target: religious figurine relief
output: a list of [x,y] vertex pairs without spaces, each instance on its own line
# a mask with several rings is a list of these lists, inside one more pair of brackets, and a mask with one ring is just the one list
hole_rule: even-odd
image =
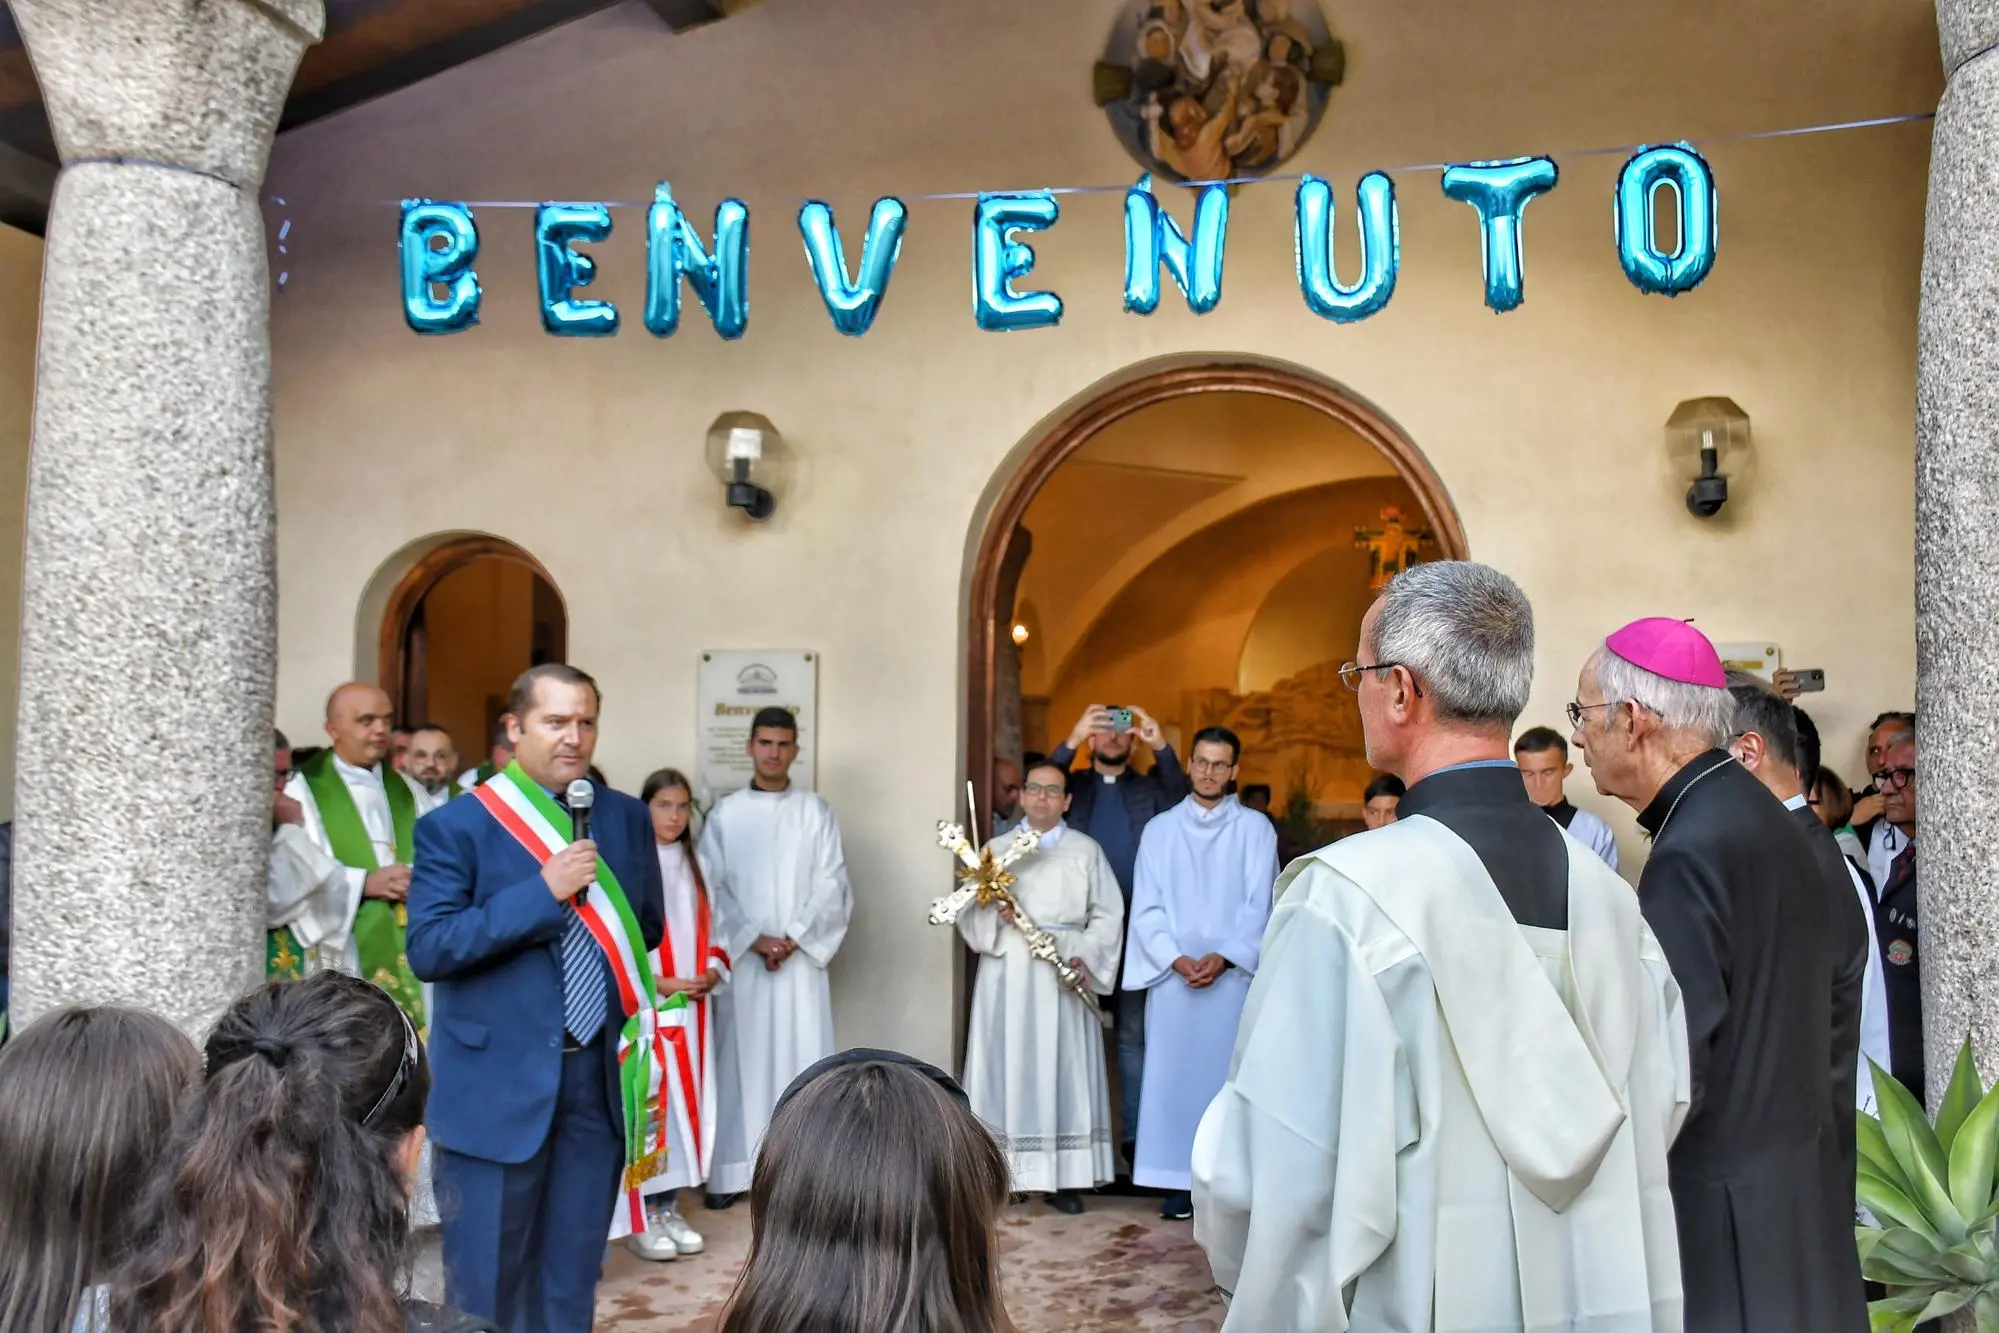
[[1355,528],[1355,547],[1369,551],[1371,560],[1369,590],[1377,592],[1387,587],[1394,577],[1417,564],[1422,547],[1434,544],[1434,533],[1428,528],[1406,528],[1401,509],[1389,505],[1380,511],[1382,527],[1378,529]]
[[1227,726],[1241,738],[1246,756],[1238,780],[1241,784],[1267,783],[1282,793],[1302,784],[1316,805],[1355,804],[1374,772],[1367,762],[1356,696],[1340,682],[1336,661],[1317,664],[1276,683],[1270,690],[1241,695],[1222,688],[1187,691],[1182,698],[1182,730],[1189,734],[1203,726]]
[[1343,80],[1345,57],[1315,0],[1137,0],[1126,5],[1095,73],[1095,93],[1120,141],[1149,172],[1180,182],[1258,176],[1276,170],[1306,141],[1324,115],[1332,89]]

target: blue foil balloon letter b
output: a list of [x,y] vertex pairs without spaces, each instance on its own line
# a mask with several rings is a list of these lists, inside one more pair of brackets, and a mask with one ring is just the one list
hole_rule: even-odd
[[1196,204],[1194,235],[1191,243],[1170,214],[1163,214],[1154,196],[1149,173],[1126,193],[1126,236],[1125,307],[1128,312],[1149,315],[1156,309],[1161,295],[1160,268],[1164,265],[1188,299],[1191,310],[1198,315],[1212,311],[1220,301],[1230,203],[1227,186],[1212,183],[1201,190]]
[[602,242],[613,229],[608,209],[602,203],[544,203],[536,212],[536,238],[542,318],[547,332],[560,336],[607,336],[617,333],[620,313],[609,302],[574,299],[572,291],[589,285],[596,276],[596,261],[570,248],[573,242]]
[[718,335],[727,341],[742,337],[747,325],[748,208],[738,199],[727,199],[715,210],[714,251],[711,257],[695,229],[674,200],[669,183],[660,182],[648,214],[648,282],[644,322],[650,333],[662,338],[672,335],[679,326],[682,304],[681,285],[684,278],[708,312]]
[[[479,251],[479,237],[471,211],[462,204],[406,199],[402,209],[400,249],[403,305],[407,324],[418,334],[442,335],[461,331],[477,323],[483,294],[472,266]],[[442,298],[433,291],[438,285],[446,289]],[[446,243],[439,249],[432,245],[440,237]]]
[[1481,222],[1487,306],[1503,314],[1518,307],[1523,299],[1524,269],[1521,238],[1523,212],[1530,199],[1553,190],[1558,182],[1557,164],[1545,157],[1448,166],[1441,181],[1444,194],[1469,204],[1478,212]]
[[885,196],[875,204],[863,246],[858,276],[850,281],[841,240],[830,206],[817,200],[806,203],[799,213],[799,224],[808,261],[835,328],[843,334],[859,337],[868,332],[879,310],[898,259],[907,221],[907,208],[900,199]]
[[1060,297],[1051,292],[1017,293],[1011,283],[1032,271],[1036,257],[1032,248],[1013,239],[1014,230],[1046,230],[1059,220],[1059,204],[1051,192],[1026,194],[981,194],[975,209],[974,244],[974,313],[977,324],[984,331],[1010,331],[1059,325],[1064,310]]
[[1340,282],[1337,275],[1333,196],[1328,183],[1307,173],[1297,190],[1295,236],[1300,284],[1307,305],[1315,314],[1341,324],[1367,319],[1386,306],[1394,293],[1400,268],[1399,215],[1392,181],[1384,173],[1371,172],[1360,180],[1358,191],[1361,275],[1351,287]]
[[[1619,178],[1616,200],[1616,239],[1622,266],[1631,283],[1645,293],[1673,296],[1699,286],[1708,276],[1715,262],[1718,238],[1718,198],[1711,167],[1699,153],[1685,144],[1645,149],[1628,161]],[[1658,249],[1653,205],[1657,190],[1672,186],[1678,201],[1678,246],[1671,255]]]

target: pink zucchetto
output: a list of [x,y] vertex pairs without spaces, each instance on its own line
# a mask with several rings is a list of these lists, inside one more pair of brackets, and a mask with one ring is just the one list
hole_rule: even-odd
[[1625,661],[1670,681],[1712,688],[1726,688],[1727,680],[1724,667],[1712,642],[1689,622],[1668,618],[1639,619],[1610,635],[1606,640],[1607,649]]

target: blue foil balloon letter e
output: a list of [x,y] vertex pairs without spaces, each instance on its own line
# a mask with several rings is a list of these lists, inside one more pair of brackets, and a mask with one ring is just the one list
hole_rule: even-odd
[[1373,316],[1387,305],[1395,290],[1400,268],[1399,212],[1392,181],[1384,173],[1372,172],[1362,178],[1357,191],[1362,274],[1352,286],[1340,283],[1337,272],[1333,192],[1326,181],[1306,173],[1297,191],[1295,236],[1299,279],[1306,304],[1315,314],[1338,323],[1352,323]]
[[1046,191],[1026,194],[982,194],[975,207],[973,301],[976,324],[984,331],[1010,331],[1059,325],[1064,310],[1060,297],[1052,292],[1017,293],[1011,283],[1031,272],[1037,258],[1032,248],[1013,239],[1014,230],[1044,231],[1059,220],[1059,203],[1053,194]]
[[648,212],[648,281],[644,323],[654,336],[666,338],[677,330],[682,312],[681,284],[684,277],[708,312],[718,335],[727,341],[742,337],[747,325],[748,208],[738,199],[727,199],[716,209],[713,254],[708,253],[693,225],[674,201],[669,183],[661,182],[656,188],[655,200]]
[[[1718,196],[1711,167],[1691,146],[1685,144],[1643,149],[1628,162],[1620,174],[1615,201],[1616,238],[1621,264],[1631,283],[1645,293],[1674,296],[1699,286],[1708,276],[1715,262],[1718,239]],[[1657,247],[1654,205],[1657,190],[1671,186],[1678,198],[1678,248],[1669,256]]]
[[[439,335],[460,332],[478,322],[483,294],[472,266],[478,255],[479,237],[471,211],[462,204],[415,199],[402,202],[400,252],[404,314],[409,327],[418,334]],[[440,249],[432,246],[438,237],[446,242]],[[439,285],[446,290],[441,298],[433,290]]]
[[1163,264],[1187,297],[1192,312],[1199,315],[1212,311],[1220,300],[1230,203],[1227,186],[1212,184],[1202,188],[1196,204],[1194,234],[1191,243],[1171,215],[1162,213],[1152,192],[1151,177],[1147,173],[1126,193],[1126,236],[1125,307],[1128,312],[1149,316],[1157,307],[1161,292],[1160,269]]
[[899,255],[907,223],[907,207],[899,198],[886,197],[876,201],[864,241],[858,277],[850,281],[841,240],[830,205],[810,200],[800,211],[799,224],[808,261],[835,328],[844,335],[860,337],[869,331],[882,303]]
[[542,320],[549,334],[572,337],[610,336],[618,331],[619,311],[609,302],[573,299],[572,291],[589,285],[596,276],[595,260],[570,248],[574,242],[600,242],[608,237],[613,227],[608,209],[601,203],[545,203],[537,209],[535,230]]
[[1518,308],[1523,298],[1522,215],[1531,199],[1554,189],[1559,179],[1556,164],[1546,156],[1503,161],[1448,166],[1441,181],[1446,196],[1468,203],[1478,212],[1481,222],[1487,306],[1499,314]]

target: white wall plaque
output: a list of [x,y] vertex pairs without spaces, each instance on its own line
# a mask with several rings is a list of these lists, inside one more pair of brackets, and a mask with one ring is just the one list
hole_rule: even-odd
[[699,664],[697,738],[699,756],[696,797],[704,806],[716,798],[749,785],[754,772],[747,750],[754,715],[765,707],[782,707],[797,719],[800,753],[790,775],[799,789],[814,790],[816,778],[816,717],[818,654],[807,651],[714,651],[702,652]]
[[1768,681],[1782,666],[1782,654],[1780,646],[1766,642],[1719,643],[1714,646],[1725,668],[1745,670]]

